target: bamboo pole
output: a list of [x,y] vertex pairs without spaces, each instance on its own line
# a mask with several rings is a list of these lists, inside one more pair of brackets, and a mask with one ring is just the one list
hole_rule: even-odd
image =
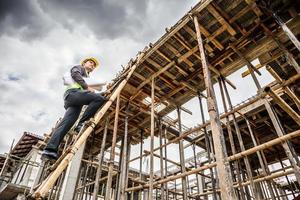
[[151,200],[153,199],[153,186],[154,164],[154,154],[153,156],[154,150],[154,104],[155,96],[154,92],[155,88],[154,78],[152,78],[151,83],[151,123],[150,127],[151,131],[150,140],[150,177],[149,181],[150,183],[149,192],[148,196],[149,195],[148,199]]
[[108,175],[106,187],[106,191],[105,200],[109,200],[111,199],[111,195],[110,190],[111,192],[112,178],[113,168],[114,164],[115,154],[115,149],[117,137],[118,125],[119,117],[120,99],[120,95],[117,96],[116,109],[114,121],[114,125],[112,143],[110,155],[108,171]]
[[[265,149],[269,148],[273,146],[287,141],[300,136],[300,130],[298,130],[291,133],[287,134],[284,135],[269,141],[257,146],[251,148],[239,153],[232,155],[228,157],[228,161],[233,161],[239,159],[257,152],[257,151],[261,151]],[[194,174],[207,169],[217,166],[217,162],[212,162],[212,163],[205,165],[202,166],[187,172],[167,177],[167,178],[159,180],[153,183],[154,186],[167,182],[175,180],[188,175]],[[138,190],[144,188],[148,188],[149,184],[148,183],[142,186],[138,186],[125,189],[127,190],[125,191],[131,191]],[[295,173],[295,171],[294,170],[289,173]]]
[[136,60],[136,63],[130,67],[129,71],[126,77],[118,86],[112,94],[109,100],[105,104],[96,114],[94,118],[94,123],[93,123],[87,127],[87,128],[80,136],[71,148],[71,150],[65,156],[61,161],[57,167],[43,182],[40,186],[34,193],[32,196],[35,198],[45,197],[48,192],[62,172],[63,172],[71,161],[73,157],[78,150],[86,140],[93,130],[95,126],[102,118],[105,113],[110,107],[112,103],[117,97],[121,92],[124,87],[136,68],[141,58],[142,58],[144,54],[143,52],[138,55],[138,56]]
[[93,197],[92,199],[95,200],[97,200],[97,196],[99,188],[99,178],[101,177],[102,171],[102,166],[104,154],[105,147],[107,134],[108,130],[109,119],[107,116],[106,121],[104,131],[102,139],[101,147],[100,152],[98,157],[99,163],[98,167],[97,165],[97,170],[96,174],[94,190]]
[[225,143],[223,133],[220,122],[220,119],[218,111],[214,92],[210,76],[210,72],[207,65],[206,60],[202,39],[197,16],[194,16],[193,19],[196,30],[198,43],[202,65],[204,75],[205,83],[207,90],[207,101],[209,114],[211,122],[210,122],[213,135],[213,139],[215,147],[215,154],[217,165],[217,169],[219,177],[221,191],[221,195],[223,199],[227,199],[236,200],[236,195],[234,190],[232,186],[232,178],[230,174],[229,162],[224,154],[225,150]]

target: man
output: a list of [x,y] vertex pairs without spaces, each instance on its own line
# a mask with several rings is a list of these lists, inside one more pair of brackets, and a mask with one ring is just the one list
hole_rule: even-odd
[[88,77],[89,75],[99,64],[98,59],[91,57],[83,60],[80,65],[72,67],[71,70],[64,75],[63,79],[66,86],[66,90],[64,94],[64,105],[66,112],[63,118],[55,129],[47,145],[42,153],[42,159],[51,159],[56,160],[58,157],[58,148],[60,144],[64,137],[75,123],[79,116],[83,105],[88,105],[88,106],[82,116],[74,130],[75,132],[79,133],[83,126],[84,122],[88,120],[94,116],[99,107],[103,105],[106,100],[107,99],[99,94],[96,94],[94,89],[87,85],[86,81],[83,79]]

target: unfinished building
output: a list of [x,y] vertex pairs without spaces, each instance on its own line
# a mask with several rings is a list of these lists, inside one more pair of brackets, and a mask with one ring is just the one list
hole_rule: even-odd
[[[69,134],[61,148],[61,157],[54,164],[40,163],[34,183],[28,192],[28,197],[38,199],[62,199],[66,200],[97,199],[221,199],[226,200],[245,199],[296,199],[300,192],[299,148],[300,123],[299,74],[300,29],[299,6],[296,1],[213,0],[202,0],[185,15],[158,40],[137,54],[112,82],[109,89],[111,93],[110,99],[86,125],[85,129],[78,135]],[[233,105],[233,89],[238,89],[234,79],[228,77],[244,67],[248,69],[241,74],[245,80],[243,84],[253,84],[257,92],[254,96],[237,105]],[[264,87],[258,77],[264,73],[270,73],[275,80]],[[200,115],[196,115],[183,105],[194,99],[198,101],[193,108],[199,110]],[[182,121],[183,112],[188,113],[196,124],[186,127]],[[46,135],[45,140],[36,144],[41,150],[50,136]],[[145,159],[150,161],[145,169]],[[177,117],[170,117],[170,113],[175,113]],[[7,171],[4,165],[1,175]],[[216,93],[221,97],[217,103]],[[252,63],[257,59],[257,64]],[[137,152],[137,156],[132,155]]]

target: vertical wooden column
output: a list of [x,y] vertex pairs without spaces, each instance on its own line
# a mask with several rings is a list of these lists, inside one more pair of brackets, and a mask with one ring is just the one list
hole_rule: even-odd
[[[125,178],[125,185],[121,187],[124,187],[123,190],[125,194],[125,189],[128,188],[128,181],[129,167],[129,163],[131,151],[131,136],[128,136],[127,143],[127,149],[126,160],[125,160],[127,164],[126,165],[125,176],[124,180]],[[126,200],[126,195],[125,198]]]
[[[233,162],[232,170],[231,172],[234,180],[238,182],[239,190],[237,190],[238,197],[242,200],[245,200],[246,195],[245,194],[245,189],[242,185],[242,179],[241,174],[242,176],[240,160],[236,160],[234,161]],[[225,117],[226,121],[226,126],[228,134],[232,154],[236,154],[237,152],[235,146],[234,138],[233,136],[233,132],[230,124],[229,115]],[[229,112],[228,111],[222,84],[221,80],[219,78],[219,86],[221,94],[222,101],[225,113]],[[236,177],[234,176],[235,172],[233,171],[236,171]]]
[[[206,128],[205,126],[204,128],[205,143],[208,159],[208,163],[210,164],[213,160],[213,158],[211,158],[212,150],[212,145],[210,145],[210,137]],[[217,200],[216,184],[215,181],[213,170],[213,168],[210,168],[210,173],[212,184],[213,196],[213,200]],[[198,90],[198,97],[200,109],[202,124],[204,124],[205,123],[205,119],[203,107],[201,94]],[[206,197],[207,198],[208,198],[207,194]]]
[[147,199],[152,200],[153,198],[153,186],[154,164],[154,156],[153,152],[154,146],[154,102],[155,98],[154,94],[155,86],[154,82],[154,78],[152,78],[151,83],[151,116],[150,139],[150,172],[149,189],[149,198]]
[[204,76],[204,79],[207,91],[207,103],[210,120],[211,130],[212,128],[213,142],[215,147],[215,154],[217,166],[217,171],[218,171],[221,194],[222,199],[226,199],[237,200],[236,195],[233,187],[233,183],[232,178],[230,174],[230,169],[228,160],[225,154],[226,150],[224,138],[223,133],[221,126],[220,121],[216,100],[212,84],[210,74],[206,60],[202,39],[197,16],[193,16],[194,23],[196,30],[198,43]]
[[[179,142],[179,149],[180,161],[181,173],[185,173],[186,171],[185,163],[184,150],[182,138]],[[187,177],[183,177],[181,178],[182,184],[182,186],[183,200],[186,200],[187,198]],[[182,133],[181,116],[180,108],[181,107],[177,106],[177,115],[178,119],[179,133],[179,137]]]
[[[198,195],[199,193],[203,193],[204,192],[203,188],[204,186],[203,182],[205,182],[204,176],[201,177],[201,182],[202,180],[201,186],[202,186],[200,189],[200,183],[199,178],[200,180],[198,173],[196,175],[197,191]],[[196,169],[198,166],[197,158],[196,153],[195,142],[193,145],[192,143],[193,154],[195,166]]]
[[[139,160],[140,158],[139,162],[140,160],[139,165],[140,165],[139,168],[140,169],[139,174],[139,178],[142,182],[142,163],[143,155],[142,157],[143,153],[143,130],[140,130],[140,138],[141,136],[140,145],[140,156]],[[142,196],[142,190],[139,190],[139,198],[137,199],[141,200]]]
[[105,200],[110,200],[111,198],[111,188],[112,182],[113,170],[115,155],[115,150],[117,137],[118,123],[119,114],[120,100],[120,95],[118,94],[117,96],[116,109],[114,121],[113,136],[112,140],[112,144],[111,148],[110,157],[108,169],[108,175],[106,187]]
[[4,163],[0,172],[0,177],[3,176],[6,168],[6,166],[10,158],[11,153],[13,148],[14,142],[15,141],[13,138],[13,141],[10,147],[10,149],[5,159]]
[[121,140],[121,144],[119,148],[120,150],[118,164],[118,171],[116,175],[115,193],[115,195],[116,199],[120,199],[121,191],[120,192],[121,184],[122,181],[121,180],[122,178],[123,172],[122,168],[124,160],[123,152],[126,147],[124,147],[124,145],[125,139],[123,135],[123,138]]
[[274,13],[272,13],[274,17],[278,23],[281,27],[284,32],[289,38],[299,51],[300,51],[300,43],[296,36],[293,33],[283,21],[273,12]]
[[[260,154],[264,154],[263,151],[258,151],[256,152],[262,171],[264,176],[268,176],[266,175],[270,174],[268,167],[266,165],[268,164],[263,162],[262,155]],[[252,130],[251,125],[248,119],[246,118],[244,118],[246,122],[248,130],[252,140],[254,146],[258,146],[258,144],[254,136],[254,134]],[[270,194],[272,199],[275,199],[275,195],[272,187],[271,182],[270,180],[266,180],[266,181],[268,188]]]
[[124,142],[122,154],[122,160],[121,165],[122,163],[121,170],[120,181],[119,186],[120,194],[120,198],[117,197],[117,199],[125,200],[126,198],[125,188],[127,179],[126,178],[127,169],[129,164],[127,161],[128,151],[128,114],[129,105],[127,105],[125,115],[125,125],[124,130],[125,128],[124,135]]
[[[294,101],[299,111],[300,111],[300,100],[296,95],[289,87],[290,86],[283,86],[282,88],[287,95]],[[266,68],[269,72],[275,79],[280,85],[281,83],[282,85],[283,81],[278,75],[270,66],[266,66]],[[300,73],[300,69],[299,72],[297,73]]]
[[278,95],[270,88],[272,87],[265,87],[264,91],[268,93],[268,94],[288,115],[300,126],[300,115],[292,108]]
[[100,152],[98,158],[99,162],[99,166],[97,168],[95,182],[93,196],[92,200],[97,200],[97,197],[99,189],[99,179],[101,176],[102,170],[102,166],[104,154],[105,147],[107,134],[108,130],[109,119],[107,116],[106,120],[102,140]]
[[[168,167],[167,162],[167,144],[166,146],[167,142],[167,127],[165,127],[164,132],[164,142],[165,148],[164,146],[165,160],[165,170],[164,177],[165,179],[168,175],[168,170],[167,172]],[[169,198],[168,183],[167,181],[164,185],[165,188],[166,198],[168,200]]]
[[[294,157],[293,152],[295,151],[291,144],[288,142],[284,142],[283,141],[282,146],[294,170],[297,181],[300,183],[300,171],[299,166],[297,166],[298,157]],[[283,136],[284,135],[284,131],[280,122],[276,114],[273,110],[269,102],[265,97],[263,100],[265,106],[273,125],[276,132],[279,137]],[[253,68],[249,65],[251,65],[250,61],[245,58],[241,53],[239,50],[232,46],[230,47],[242,58],[248,63],[247,66],[253,80],[258,90],[258,92],[261,92],[261,86],[255,74],[254,73]]]
[[[160,172],[162,180],[164,178],[164,174],[163,165],[164,165],[163,160],[163,148],[160,148]],[[159,121],[159,143],[161,147],[162,145],[162,123],[160,119]],[[164,185],[166,184],[161,184],[161,198],[159,199],[164,200],[165,198],[165,189]]]
[[[294,190],[290,181],[288,177],[288,176],[285,175],[285,177],[287,181],[289,188],[291,191],[294,199],[295,197],[296,199],[296,196],[294,192]],[[278,154],[278,159],[280,163],[282,168],[284,168],[285,167],[282,161],[282,160]]]
[[[279,120],[272,108],[268,100],[264,98],[264,104],[269,115],[273,125],[276,132],[279,137],[284,135],[284,131],[280,122],[279,121]],[[294,151],[292,146],[287,142],[283,142],[282,145],[283,148],[291,164],[294,169],[295,175],[298,182],[299,184],[300,182],[300,170],[298,166],[297,165],[297,158],[294,158],[293,154],[292,152]],[[255,75],[251,70],[249,67],[250,74],[251,72],[252,78],[257,81],[253,81],[258,84],[255,84],[260,91],[261,87]]]
[[[249,160],[247,156],[246,155],[243,159],[246,167],[246,171],[248,178],[250,181],[250,187],[255,198],[256,199],[262,199],[262,198],[259,193],[257,188],[253,181],[253,176],[251,166]],[[238,138],[241,151],[245,151],[245,148],[242,136],[241,135],[240,129],[237,122],[235,117],[235,113],[234,113],[230,116],[232,116],[232,120],[235,128],[236,133]],[[223,78],[221,78],[221,85],[220,83],[221,88],[220,88],[222,91],[224,86],[224,89],[228,104],[231,111],[233,110],[233,106],[232,105],[230,96],[225,82]],[[223,84],[223,88],[222,86]]]

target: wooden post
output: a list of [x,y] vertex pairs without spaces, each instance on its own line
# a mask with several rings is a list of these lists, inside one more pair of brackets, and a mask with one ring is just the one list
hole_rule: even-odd
[[[233,165],[235,169],[237,174],[236,176],[237,178],[235,179],[234,173],[234,169],[230,172],[232,172],[233,180],[237,181],[239,186],[238,197],[242,199],[243,200],[245,200],[246,195],[245,194],[245,189],[241,184],[242,180],[241,175],[242,173],[240,168],[241,168],[240,162],[241,161],[237,160],[233,162]],[[236,150],[233,136],[233,132],[231,127],[229,117],[231,115],[229,115],[225,117],[226,121],[226,126],[228,134],[230,144],[231,148],[232,154],[236,154],[237,151]],[[224,93],[222,83],[220,78],[219,80],[219,86],[221,94],[222,101],[225,113],[228,113],[228,111]]]
[[[256,199],[262,199],[262,197],[258,195],[260,194],[257,189],[253,181],[253,176],[251,166],[248,157],[244,157],[243,159],[246,167],[248,178],[250,181],[250,187],[255,198]],[[235,115],[233,112],[232,117],[233,117],[232,119],[235,129],[238,139],[241,150],[241,151],[245,151],[245,149],[242,136],[241,135],[240,129],[236,121]],[[225,82],[224,79],[221,78],[221,80],[220,89],[223,90],[222,84],[224,87],[224,89],[228,104],[231,111],[233,110],[233,106],[232,105],[230,96]]]
[[[291,89],[287,86],[283,86],[282,88],[287,95],[294,101],[299,111],[300,111],[300,100]],[[283,81],[273,69],[269,66],[266,67],[266,68],[269,72],[276,80],[280,85],[281,83],[282,85]],[[300,73],[300,69],[299,72],[297,73]]]
[[[266,98],[262,97],[263,99],[264,105],[269,115],[273,125],[276,132],[279,137],[284,135],[284,131],[281,124],[278,119],[269,102]],[[294,151],[293,147],[286,142],[283,142],[282,145],[283,149],[284,149],[287,156],[290,161],[292,166],[293,166],[298,183],[300,183],[300,170],[296,162],[298,159],[299,158],[293,156],[292,152],[294,152]],[[249,64],[247,64],[248,69],[255,84],[259,92],[261,92],[261,86],[253,70]],[[289,83],[294,81],[298,79],[300,74],[298,72],[298,74],[290,78],[290,79],[281,85],[285,86],[289,84]],[[247,62],[248,63],[250,62],[245,58],[244,58]],[[236,50],[234,47],[233,49],[236,51]],[[239,54],[237,54],[240,56],[243,56]]]
[[[163,150],[164,149],[160,148],[160,172],[161,178],[164,178],[163,161]],[[160,119],[159,121],[159,143],[161,147],[162,144],[162,124]],[[165,198],[165,188],[163,183],[161,186],[161,200],[164,200]]]
[[[212,150],[212,146],[210,144],[210,137],[207,131],[206,126],[204,126],[203,131],[204,129],[205,143],[208,158],[208,162],[209,164],[211,163],[213,159],[211,158]],[[213,196],[213,200],[217,200],[216,185],[214,176],[212,167],[211,169],[210,167],[210,173],[212,184]],[[205,124],[205,119],[203,107],[201,94],[198,90],[198,97],[200,109],[202,124]],[[207,196],[206,197],[207,199]]]
[[111,198],[111,190],[113,171],[115,155],[115,149],[117,137],[118,125],[119,112],[120,102],[120,95],[117,96],[116,109],[114,123],[113,133],[111,150],[110,155],[108,170],[108,176],[107,180],[106,189],[105,200],[110,200]]
[[[202,187],[200,188],[199,176],[200,175],[196,174],[196,179],[197,187],[196,185],[197,189],[197,193],[202,193],[204,192],[203,188],[204,186],[203,182],[205,182],[205,177],[201,177],[202,184],[201,185]],[[199,167],[198,166],[197,158],[196,153],[195,144],[192,144],[193,153],[195,168]]]
[[7,155],[3,165],[0,173],[0,177],[2,177],[5,171],[6,166],[10,158],[10,155],[13,149],[14,141],[15,141],[14,138],[10,147],[10,149]]
[[125,185],[126,187],[126,176],[127,170],[129,163],[127,163],[127,157],[128,137],[128,113],[129,105],[128,103],[125,114],[125,125],[124,140],[123,151],[121,157],[122,155],[122,160],[121,165],[122,163],[120,179],[119,189],[121,193],[120,194],[121,200],[125,200],[126,198]]
[[104,154],[105,147],[107,134],[108,130],[109,119],[107,116],[106,121],[104,131],[102,139],[101,147],[100,152],[98,157],[99,165],[97,168],[97,170],[96,174],[94,190],[93,195],[93,200],[97,200],[97,198],[99,187],[99,179],[101,176],[102,170],[102,166]]
[[[261,154],[263,154],[263,151],[257,151],[256,153],[258,157],[259,162],[263,172],[263,175],[266,176],[268,175],[269,171],[268,167],[264,164]],[[246,122],[248,130],[252,140],[254,146],[257,146],[258,144],[254,136],[254,134],[251,127],[251,124],[250,124],[248,119],[243,116]],[[275,199],[275,197],[272,186],[270,182],[271,181],[267,181],[267,183],[268,189],[272,199]]]
[[[142,162],[143,156],[142,158],[143,152],[143,130],[140,130],[140,138],[141,136],[140,145],[140,161],[139,166],[140,164],[139,170],[140,168],[139,175],[139,179],[142,180]],[[139,200],[141,200],[142,196],[142,190],[140,190],[139,193]],[[128,164],[129,166],[129,163]]]
[[151,130],[150,137],[150,181],[149,179],[150,184],[149,191],[149,198],[147,199],[152,200],[153,198],[153,186],[154,164],[154,157],[153,153],[154,145],[154,99],[155,96],[154,91],[155,89],[154,78],[152,78],[151,83],[151,123],[150,132]]
[[122,168],[123,166],[123,160],[124,162],[123,156],[123,152],[125,147],[124,146],[125,139],[124,136],[121,140],[121,144],[119,148],[120,150],[118,164],[118,170],[116,178],[115,191],[115,193],[116,199],[120,199],[121,191],[120,191],[122,180],[121,182],[123,170]]
[[[289,176],[285,176],[286,179],[289,187],[292,193],[294,199],[295,197],[296,199],[296,197],[293,190],[292,186],[288,177]],[[278,154],[278,158],[282,168],[284,168],[283,162],[282,161],[279,155]]]
[[287,26],[280,18],[281,17],[277,16],[273,11],[273,14],[272,12],[273,16],[281,27],[284,32],[289,38],[299,51],[300,51],[300,43],[296,36],[293,33]]
[[[186,172],[185,161],[184,153],[183,142],[181,139],[179,142],[179,149],[180,161],[181,173],[185,173]],[[183,200],[187,200],[187,177],[182,177],[181,181],[183,197]],[[181,107],[177,106],[177,115],[178,119],[179,133],[179,137],[182,133],[181,118],[180,108]]]
[[[165,179],[168,175],[168,173],[167,168],[168,170],[167,159],[168,159],[167,156],[167,146],[164,147],[165,159],[165,170],[164,177]],[[168,200],[169,198],[168,182],[167,182],[165,183],[164,184],[166,196],[166,199]],[[167,127],[165,127],[164,132],[164,145],[166,145],[167,141],[166,143],[167,137]]]
[[300,126],[300,115],[291,108],[284,100],[273,91],[271,87],[265,87],[264,91],[268,93],[273,99],[287,114]]
[[198,43],[205,81],[205,83],[207,90],[207,101],[209,114],[211,122],[210,122],[213,135],[213,140],[215,148],[215,154],[217,165],[217,169],[219,177],[220,184],[221,194],[222,199],[226,199],[237,200],[236,196],[233,186],[232,178],[230,174],[230,169],[228,160],[225,154],[224,155],[225,149],[225,143],[222,129],[221,127],[219,115],[213,88],[210,75],[210,72],[207,65],[206,60],[202,39],[197,16],[193,16],[194,23],[196,30]]
[[[228,161],[233,161],[252,154],[265,149],[269,148],[273,146],[300,136],[300,130],[298,130],[291,133],[289,133],[269,141],[257,146],[251,148],[239,153],[232,155],[227,158]],[[188,175],[194,174],[207,169],[217,166],[218,162],[213,162],[213,163],[205,165],[202,166],[195,169],[193,169],[184,173],[182,173],[170,176],[164,179],[159,180],[153,183],[153,185],[156,185],[175,180],[184,177]],[[279,176],[285,175],[288,174],[294,173],[296,172],[292,169],[285,172],[275,173],[266,177],[264,177],[253,180],[254,182],[258,182],[273,179]],[[142,186],[138,186],[130,188],[127,188],[126,191],[133,191],[149,187],[149,184],[145,184]],[[245,183],[242,183],[242,185],[247,185],[251,183],[249,181]],[[238,188],[238,185],[233,186]]]

